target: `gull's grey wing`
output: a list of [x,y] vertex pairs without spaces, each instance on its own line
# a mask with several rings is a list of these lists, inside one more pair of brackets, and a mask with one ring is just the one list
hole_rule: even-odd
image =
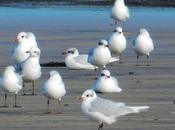
[[132,46],[135,47],[136,43],[136,39],[138,37],[136,37],[132,39],[131,38],[132,44]]
[[15,65],[15,69],[18,74],[21,75],[22,73],[22,69],[26,61],[27,60],[28,60],[28,58],[20,63]]
[[88,53],[88,62],[90,62],[90,58],[93,56],[95,48],[91,48]]
[[23,80],[21,76],[21,74],[20,76],[17,72],[16,75],[18,78],[18,84],[22,86],[23,86]]
[[91,112],[98,112],[106,116],[110,116],[119,117],[119,116],[128,114],[134,112],[133,109],[132,109],[129,107],[125,106],[125,104],[120,102],[115,102],[105,99],[100,98],[96,98],[92,103],[91,101],[91,108],[88,110]]
[[88,63],[88,55],[80,55],[74,58],[76,62],[84,65],[90,65],[92,64]]
[[16,72],[19,73],[22,71],[22,64],[16,64],[15,67]]

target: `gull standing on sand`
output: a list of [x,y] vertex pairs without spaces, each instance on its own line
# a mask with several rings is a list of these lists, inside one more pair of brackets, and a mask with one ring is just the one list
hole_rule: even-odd
[[25,60],[29,57],[29,54],[27,53],[25,53],[31,49],[29,48],[36,47],[37,47],[37,44],[36,39],[33,33],[29,32],[20,32],[17,36],[15,40],[18,44],[16,48],[12,51],[12,59],[15,65],[16,65],[17,71],[19,68],[19,64]]
[[109,41],[109,48],[111,52],[115,54],[119,54],[120,56],[120,63],[122,63],[121,56],[122,56],[122,52],[126,49],[127,43],[126,39],[124,35],[121,27],[116,27],[115,30],[115,32],[110,36]]
[[41,93],[45,96],[47,97],[48,113],[50,113],[50,109],[49,108],[50,102],[49,100],[52,99],[56,99],[58,102],[58,106],[62,105],[61,104],[61,99],[64,95],[65,97],[66,91],[65,86],[63,81],[60,75],[57,71],[53,70],[50,73],[50,77],[44,84],[41,88]]
[[6,68],[1,79],[0,80],[0,85],[5,92],[5,102],[4,107],[8,107],[7,102],[7,92],[12,93],[16,94],[15,95],[15,103],[14,107],[20,107],[18,106],[17,105],[17,96],[18,92],[22,89],[22,77],[18,74],[15,72],[15,68],[13,66],[10,66],[6,67]]
[[112,8],[111,13],[111,17],[115,20],[115,24],[117,25],[117,21],[125,23],[124,22],[130,17],[129,12],[129,10],[127,6],[125,4],[124,0],[116,0],[113,7]]
[[88,62],[88,56],[87,54],[79,55],[78,49],[74,48],[69,48],[68,50],[62,53],[62,54],[66,55],[65,59],[65,63],[68,68],[73,69],[83,69],[90,70],[94,70],[98,67],[93,65],[89,63]]
[[123,90],[119,87],[118,80],[116,78],[110,75],[110,71],[108,70],[102,70],[98,78],[94,83],[92,87],[93,90],[97,92],[106,93],[111,93],[120,92]]
[[113,57],[112,59],[111,54],[111,53],[108,47],[108,42],[106,40],[102,39],[103,40],[100,40],[97,47],[90,50],[88,56],[88,62],[92,64],[93,65],[104,68],[106,68],[106,66],[107,64],[112,62],[120,60],[117,58],[119,57]]
[[148,67],[150,65],[149,62],[150,53],[154,50],[154,46],[152,38],[151,38],[149,33],[145,28],[141,28],[143,29],[140,29],[139,34],[133,42],[133,46],[135,53],[136,51],[137,57],[137,66],[139,63],[138,64],[139,56],[141,55],[146,55],[147,59],[147,63]]
[[115,102],[105,99],[97,97],[96,93],[92,90],[88,90],[84,92],[81,97],[78,97],[76,98],[82,101],[81,108],[82,111],[85,116],[91,120],[94,121],[98,122],[99,124],[98,130],[102,130],[103,126],[103,123],[110,124],[116,122],[119,117],[125,115],[132,113],[137,113],[148,110],[149,108],[149,106],[126,106],[124,103],[120,102]]
[[[25,52],[30,54],[30,55],[21,65],[21,74],[23,77],[24,82],[32,82],[33,92],[32,90],[32,95],[34,95],[34,88],[36,84],[36,81],[40,78],[42,73],[41,70],[40,62],[39,61],[40,57],[40,53],[41,53],[39,48],[33,47],[35,48],[31,48],[30,51]],[[24,91],[25,84],[23,84],[23,93],[25,96],[25,89]]]

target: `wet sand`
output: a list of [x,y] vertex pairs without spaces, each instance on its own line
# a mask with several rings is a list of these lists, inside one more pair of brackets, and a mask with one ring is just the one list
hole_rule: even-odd
[[[107,66],[111,73],[118,78],[119,84],[123,90],[121,93],[113,94],[97,94],[101,97],[104,97],[116,101],[124,102],[128,105],[148,105],[152,108],[148,112],[144,112],[139,114],[132,114],[119,118],[118,122],[111,125],[105,125],[104,130],[127,130],[173,130],[175,127],[175,105],[173,104],[175,88],[175,83],[174,79],[175,71],[175,53],[174,49],[175,33],[174,29],[175,25],[173,20],[175,14],[173,8],[131,8],[131,18],[124,26],[125,34],[128,40],[128,47],[123,56],[124,64],[121,65],[117,63]],[[57,8],[40,8],[34,9],[0,8],[0,62],[0,71],[2,75],[4,67],[11,64],[10,53],[11,49],[16,45],[13,39],[19,31],[30,31],[35,33],[39,46],[42,50],[41,59],[41,63],[44,63],[52,61],[59,62],[63,62],[64,58],[61,54],[61,52],[70,47],[77,47],[81,53],[86,53],[90,47],[95,46],[98,40],[102,38],[106,38],[112,33],[113,27],[109,25],[113,22],[109,17],[109,7],[76,7],[60,6]],[[60,109],[64,114],[57,114],[57,108],[56,101],[52,101],[51,109],[54,114],[45,114],[46,110],[46,98],[40,95],[39,94],[39,86],[37,90],[38,95],[34,96],[23,96],[19,94],[18,103],[24,107],[22,108],[0,108],[0,129],[5,130],[10,130],[14,129],[21,130],[32,130],[48,130],[46,129],[54,130],[58,129],[69,130],[73,129],[80,130],[93,130],[97,129],[97,123],[91,122],[81,114],[80,107],[80,103],[75,100],[77,96],[81,95],[83,91],[90,88],[94,80],[94,71],[78,70],[70,70],[65,67],[42,67],[43,75],[39,83],[42,84],[48,77],[49,71],[54,69],[59,71],[62,76],[66,86],[67,94],[62,100],[62,106]],[[155,43],[155,50],[151,56],[151,66],[135,66],[136,60],[136,56],[131,47],[131,38],[137,34],[139,27],[144,27],[148,29]],[[8,100],[9,105],[13,107],[14,96],[10,93]],[[4,101],[4,92],[0,91],[0,105],[3,105]],[[145,64],[145,56],[141,60],[141,64]],[[28,84],[28,93],[30,93],[31,84]]]

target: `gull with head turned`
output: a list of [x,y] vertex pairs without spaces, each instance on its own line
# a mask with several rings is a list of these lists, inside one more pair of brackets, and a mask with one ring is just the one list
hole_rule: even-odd
[[1,88],[5,91],[5,102],[4,107],[8,107],[7,102],[7,93],[14,93],[15,95],[15,103],[14,107],[20,107],[17,104],[17,95],[18,93],[22,88],[23,81],[22,83],[22,77],[17,73],[16,72],[14,66],[10,66],[6,67],[6,68],[0,80],[0,84]]
[[117,25],[117,22],[123,22],[123,23],[130,17],[129,13],[129,9],[128,8],[125,4],[124,0],[115,0],[114,6],[112,7],[111,14],[111,19],[112,17],[115,21],[115,25]]
[[50,99],[54,99],[58,101],[58,106],[60,106],[62,97],[65,96],[66,92],[65,86],[60,74],[57,71],[53,70],[51,71],[50,72],[50,76],[48,80],[42,85],[41,90],[42,95],[46,96],[48,100],[47,101],[48,109],[47,107],[48,111],[46,112],[50,113],[49,104],[50,106]]
[[[23,77],[23,81],[26,82],[32,82],[33,92],[32,90],[32,95],[34,95],[34,90],[36,83],[36,82],[41,76],[42,75],[40,63],[39,61],[41,52],[39,48],[35,47],[33,48],[32,48],[28,51],[25,53],[29,53],[30,56],[22,63],[21,63],[20,67],[21,65],[21,70],[20,72]],[[23,92],[24,96],[26,94],[24,88],[25,90],[25,82],[23,85]]]

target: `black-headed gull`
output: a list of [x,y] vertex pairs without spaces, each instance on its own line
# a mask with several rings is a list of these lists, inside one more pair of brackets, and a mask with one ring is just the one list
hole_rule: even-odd
[[119,117],[125,115],[132,113],[137,113],[148,110],[149,108],[149,106],[126,106],[124,103],[120,102],[114,102],[110,100],[105,99],[98,97],[97,97],[96,93],[92,90],[86,90],[82,95],[81,97],[77,97],[78,99],[82,101],[81,108],[82,111],[85,116],[91,120],[94,121],[98,122],[99,124],[98,130],[102,130],[103,126],[103,123],[110,124],[116,122]]
[[116,26],[115,31],[110,37],[108,43],[109,41],[109,48],[112,53],[117,54],[120,56],[120,64],[121,62],[122,64],[121,59],[122,52],[126,49],[127,43],[126,39],[124,35],[121,27],[117,27]]
[[139,34],[135,39],[133,42],[133,46],[135,53],[136,51],[137,57],[137,65],[139,64],[138,62],[140,54],[141,55],[146,55],[147,59],[147,64],[149,67],[149,61],[150,53],[154,50],[154,46],[152,38],[151,38],[149,33],[145,28],[141,28],[143,29],[140,29]]
[[96,81],[94,83],[92,87],[92,88],[95,92],[106,93],[110,93],[121,92],[122,90],[119,86],[118,81],[115,77],[111,76],[110,71],[108,70],[102,70]]
[[80,55],[78,51],[78,49],[74,48],[69,48],[68,50],[62,53],[63,54],[66,56],[65,59],[65,63],[68,68],[73,69],[83,69],[90,70],[94,70],[98,67],[93,65],[89,63],[88,62],[88,55],[86,54],[82,54]]
[[111,13],[111,17],[115,20],[115,24],[117,25],[117,21],[125,22],[130,16],[129,14],[129,10],[127,6],[125,4],[124,0],[116,0],[113,7],[112,8]]
[[65,86],[63,81],[60,75],[57,71],[53,70],[50,72],[50,76],[49,79],[45,82],[41,88],[41,93],[45,96],[46,96],[48,100],[47,101],[48,109],[48,113],[50,113],[49,106],[50,102],[49,101],[50,99],[54,99],[58,101],[58,104],[60,107],[61,99],[64,95],[65,97],[66,91]]
[[18,92],[22,89],[22,83],[23,85],[22,78],[19,74],[15,72],[15,68],[13,66],[9,66],[7,67],[6,68],[1,78],[0,83],[0,84],[2,88],[5,92],[5,102],[4,107],[8,107],[7,102],[7,92],[10,93],[14,93],[15,95],[15,103],[14,107],[18,107],[17,104],[17,96]]

